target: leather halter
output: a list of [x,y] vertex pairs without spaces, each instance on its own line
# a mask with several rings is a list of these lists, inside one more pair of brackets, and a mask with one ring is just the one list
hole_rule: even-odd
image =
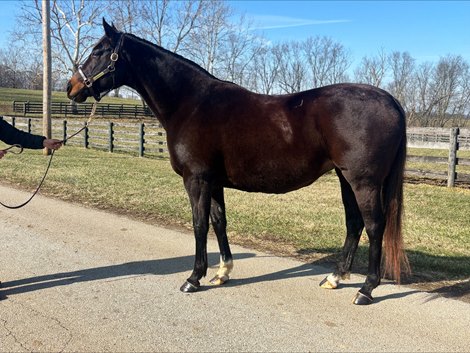
[[125,33],[121,34],[121,35],[117,45],[114,49],[110,56],[110,63],[107,68],[95,75],[92,75],[90,78],[83,72],[82,65],[78,65],[78,71],[81,76],[84,83],[94,98],[98,101],[104,96],[111,91],[114,87],[114,74],[113,77],[113,88],[103,92],[96,92],[93,88],[93,83],[97,81],[101,78],[109,73],[113,73],[115,70],[115,65],[119,57],[118,53],[122,45]]

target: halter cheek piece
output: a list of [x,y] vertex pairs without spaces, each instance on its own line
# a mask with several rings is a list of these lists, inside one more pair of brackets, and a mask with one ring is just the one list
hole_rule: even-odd
[[118,53],[122,45],[124,37],[124,34],[122,34],[117,45],[114,49],[110,56],[110,63],[107,68],[97,74],[92,76],[93,77],[88,78],[84,72],[83,73],[82,65],[78,65],[78,71],[81,76],[84,83],[94,98],[98,101],[104,96],[111,91],[114,87],[114,75],[112,75],[113,81],[112,88],[106,91],[102,92],[98,92],[93,89],[93,83],[95,82],[104,76],[109,73],[113,73],[115,70],[115,64],[119,57]]

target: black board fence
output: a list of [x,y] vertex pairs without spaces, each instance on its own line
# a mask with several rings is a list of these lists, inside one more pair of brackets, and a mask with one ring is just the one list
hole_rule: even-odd
[[[153,114],[147,106],[127,104],[117,104],[97,103],[95,115],[104,117],[123,118],[148,118],[153,117]],[[93,103],[72,104],[68,102],[53,102],[51,105],[51,114],[66,118],[69,116],[88,116],[92,110]],[[43,112],[43,106],[42,102],[30,101],[13,101],[12,106],[13,112],[23,116],[42,116]]]
[[[165,131],[158,122],[132,122],[106,121],[93,119],[90,125],[76,136],[66,142],[67,145],[78,146],[112,152],[121,152],[132,153],[138,156],[165,158],[169,157],[167,148]],[[52,138],[65,139],[81,129],[86,123],[86,121],[75,119],[64,120],[58,119],[52,119]],[[18,117],[3,117],[13,125],[22,130],[37,134],[42,134],[42,120],[38,119]]]
[[[470,150],[470,129],[464,129],[408,128],[407,135],[409,147],[421,148],[448,149],[448,157],[419,156],[408,153],[407,160],[406,176],[410,177],[432,179],[447,181],[447,186],[452,187],[459,183],[470,184],[470,158],[462,158],[458,155],[460,150]],[[120,152],[131,153],[142,157],[169,158],[165,131],[158,122],[128,122],[95,120],[91,121],[90,126],[82,131],[79,135],[67,141],[67,145],[79,146],[113,152]],[[52,119],[52,137],[60,139],[66,139],[84,126],[85,121],[74,119],[65,120],[57,119]],[[37,134],[42,134],[42,119],[38,119],[19,117],[5,117],[5,119],[20,129]],[[457,168],[461,166],[467,168],[469,173],[462,172]],[[414,165],[423,165],[425,168],[413,168]]]

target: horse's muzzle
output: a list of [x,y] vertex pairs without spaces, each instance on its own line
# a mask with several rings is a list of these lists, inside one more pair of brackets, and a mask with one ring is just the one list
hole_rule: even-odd
[[83,103],[90,95],[88,92],[87,88],[81,81],[77,79],[76,79],[74,75],[68,82],[66,87],[67,93],[67,97],[72,100],[78,103]]

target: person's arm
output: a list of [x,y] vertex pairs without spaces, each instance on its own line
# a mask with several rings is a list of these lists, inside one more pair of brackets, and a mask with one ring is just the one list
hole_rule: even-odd
[[11,145],[16,144],[20,144],[23,148],[34,149],[41,149],[45,147],[44,142],[46,139],[44,136],[36,135],[25,132],[18,129],[9,124],[0,117],[0,140],[6,143]]

